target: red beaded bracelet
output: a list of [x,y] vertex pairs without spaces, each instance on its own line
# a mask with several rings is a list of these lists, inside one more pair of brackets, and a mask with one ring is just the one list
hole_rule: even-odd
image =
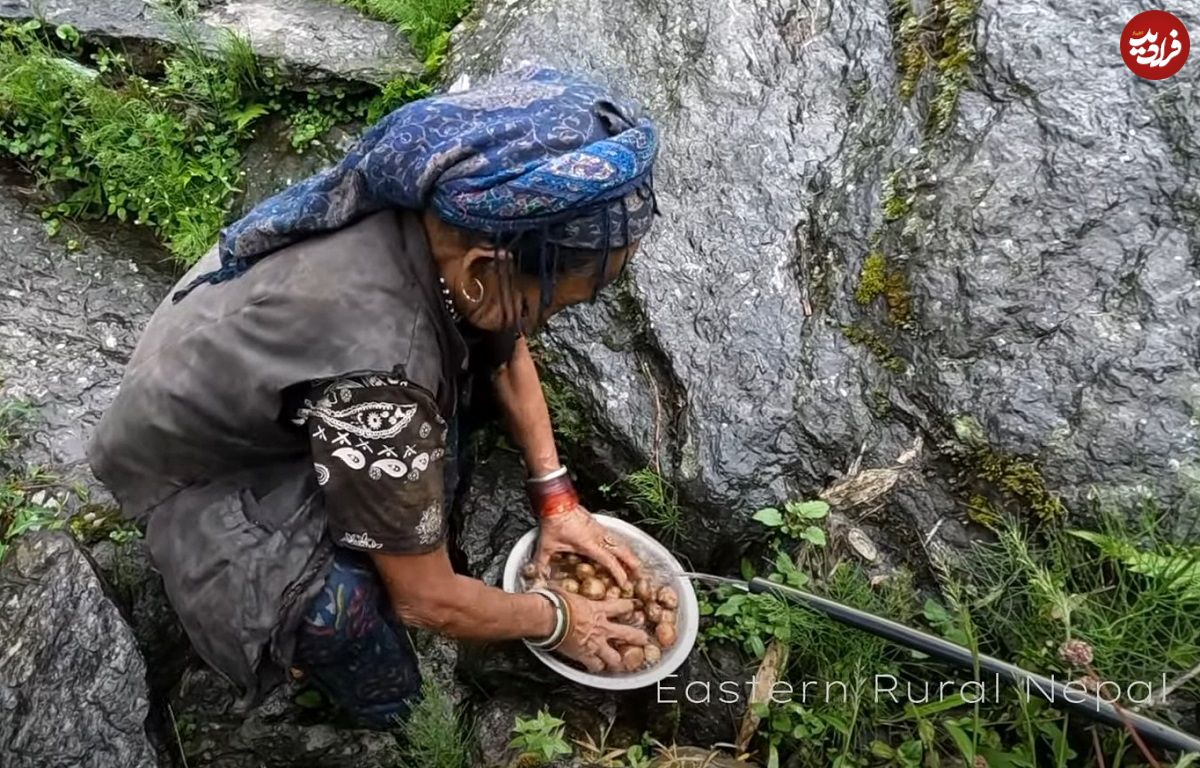
[[549,480],[527,482],[527,491],[532,507],[539,518],[550,518],[570,511],[579,504],[579,497],[568,474],[564,474]]

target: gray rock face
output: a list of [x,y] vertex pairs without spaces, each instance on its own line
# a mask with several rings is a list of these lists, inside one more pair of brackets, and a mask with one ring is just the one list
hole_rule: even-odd
[[247,713],[237,709],[238,692],[216,673],[205,667],[188,669],[172,698],[182,748],[189,764],[218,768],[293,768],[297,766],[328,766],[332,768],[389,768],[397,764],[399,752],[395,734],[384,732],[340,729],[330,724],[306,720],[304,710],[293,704],[289,686],[280,686],[270,693],[263,703]]
[[0,567],[0,698],[0,752],[9,768],[38,768],[49,765],[92,767],[126,766],[141,768],[155,765],[154,754],[144,729],[149,707],[145,668],[132,632],[108,597],[85,555],[67,534],[46,532],[26,535],[13,547]]
[[333,128],[299,153],[292,147],[286,122],[283,117],[276,115],[264,120],[262,124],[255,126],[255,136],[243,153],[242,170],[244,174],[240,181],[242,193],[231,215],[231,219],[244,215],[258,203],[283,189],[316,173],[340,159],[358,136],[361,126],[353,125]]
[[[1114,47],[1126,17],[1120,8],[1078,0],[1006,4],[983,0],[967,30],[977,50],[955,116],[942,134],[929,127],[931,105],[942,86],[934,66],[927,67],[910,102],[901,98],[889,2],[754,0],[733,6],[698,0],[673,3],[482,0],[457,35],[448,77],[480,77],[529,59],[594,75],[643,100],[660,123],[664,142],[656,180],[663,216],[631,267],[629,282],[597,305],[569,310],[550,324],[551,369],[573,385],[593,419],[593,443],[632,450],[635,461],[600,468],[608,476],[657,461],[695,514],[685,547],[704,564],[725,543],[754,528],[746,520],[755,508],[787,498],[812,497],[862,455],[863,466],[887,466],[920,436],[927,447],[915,471],[897,486],[887,516],[918,534],[962,513],[971,491],[1020,507],[1054,507],[1039,487],[1075,503],[1093,486],[1117,494],[1144,487],[1168,505],[1179,501],[1200,467],[1200,433],[1194,407],[1200,394],[1200,196],[1200,91],[1196,70],[1164,83],[1141,82],[1125,69]],[[902,283],[893,310],[854,299],[865,258],[877,249]],[[1190,0],[1174,8],[1189,25],[1200,23],[1200,4]]]
[[178,44],[185,34],[207,49],[219,46],[223,30],[230,30],[247,39],[256,54],[277,64],[285,77],[295,85],[314,85],[334,81],[367,83],[380,85],[399,77],[422,74],[423,65],[416,60],[406,39],[393,25],[367,18],[342,4],[320,0],[216,0],[200,4],[195,22],[187,25],[171,17],[162,5],[142,0],[120,0],[75,2],[63,0],[0,0],[0,18],[20,21],[40,17],[53,24],[71,24],[85,37],[122,45],[154,53]]
[[508,554],[519,538],[536,525],[524,489],[525,472],[520,462],[513,454],[497,451],[476,467],[466,494],[460,516],[456,521],[454,544],[464,555],[467,572],[491,585],[499,585]]
[[[150,241],[146,233],[130,229],[95,228],[47,239],[28,179],[0,166],[0,180],[5,190],[0,196],[0,260],[7,266],[0,274],[0,401],[27,401],[38,408],[38,426],[21,458],[32,465],[52,466],[66,474],[90,479],[84,453],[87,437],[119,385],[123,364],[128,358],[145,323],[170,283],[146,267],[165,258],[165,252]],[[76,238],[83,247],[72,253],[66,244]]]
[[190,643],[167,598],[161,577],[150,564],[148,549],[143,539],[136,538],[119,543],[109,540],[101,541],[91,548],[91,554],[114,600],[128,619],[147,667],[147,678],[152,696],[159,701],[174,687],[192,655]]

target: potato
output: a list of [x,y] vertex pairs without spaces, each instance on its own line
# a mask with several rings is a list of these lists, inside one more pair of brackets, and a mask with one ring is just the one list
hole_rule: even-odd
[[658,645],[651,643],[642,648],[644,656],[646,662],[650,664],[656,664],[661,661],[662,653],[661,649]]
[[668,624],[674,626],[677,622],[676,612],[671,610],[663,609],[660,618],[659,623]]
[[674,589],[668,586],[664,586],[658,590],[657,597],[658,602],[665,608],[672,609],[676,609],[679,603],[677,594]]
[[620,588],[620,597],[628,599],[634,597],[634,586],[632,583],[628,583],[625,587]]
[[565,591],[569,593],[576,594],[580,593],[581,585],[575,578],[564,578],[559,582],[559,586]]
[[569,553],[564,556],[564,562],[569,565],[578,565],[581,561],[580,555],[573,553]]
[[620,599],[621,596],[620,589],[614,585],[610,587],[606,590],[605,597],[606,600],[613,600]]
[[587,579],[596,575],[596,569],[592,564],[584,562],[575,566],[574,571],[576,577],[581,580]]
[[660,623],[655,630],[655,637],[659,645],[665,648],[671,647],[677,641],[677,632],[674,624]]
[[645,661],[645,655],[643,649],[638,646],[630,646],[623,651],[622,656],[622,661],[626,670],[630,672],[638,671],[643,665]]
[[606,571],[599,573],[599,577],[604,584],[606,589],[615,585],[615,581],[610,573]]
[[642,578],[635,583],[635,593],[636,597],[646,603],[652,602],[655,598],[654,590],[648,579]]
[[646,624],[646,616],[641,610],[634,610],[627,624],[636,628],[643,628]]
[[658,603],[650,603],[645,606],[644,610],[647,620],[652,623],[657,624],[662,621],[663,609]]
[[529,562],[522,566],[521,572],[523,577],[530,580],[537,578],[538,574],[538,569],[536,564],[532,562]]
[[602,582],[594,576],[583,581],[579,593],[585,597],[592,600],[600,600],[605,598],[605,588]]

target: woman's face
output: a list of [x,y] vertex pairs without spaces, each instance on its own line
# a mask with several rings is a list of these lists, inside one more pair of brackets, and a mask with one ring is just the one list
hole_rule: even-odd
[[[471,249],[464,257],[464,266],[455,296],[455,307],[466,321],[477,328],[487,331],[498,331],[511,326],[515,318],[522,317],[524,330],[532,331],[554,314],[571,305],[590,300],[597,289],[599,262],[557,276],[549,304],[543,311],[540,306],[540,283],[536,277],[513,272],[500,263],[506,256],[487,249]],[[618,278],[626,261],[636,253],[639,243],[635,242],[631,246],[610,251],[605,275],[599,287],[603,288]]]

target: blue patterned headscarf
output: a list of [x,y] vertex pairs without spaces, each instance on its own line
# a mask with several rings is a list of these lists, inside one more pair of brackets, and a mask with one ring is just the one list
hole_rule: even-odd
[[334,231],[382,209],[433,209],[446,223],[499,237],[541,230],[549,241],[564,247],[604,250],[638,240],[649,230],[653,213],[652,170],[658,147],[657,130],[636,102],[624,100],[603,87],[548,69],[527,67],[473,89],[426,98],[400,107],[371,128],[339,163],[265,200],[221,233],[219,248],[222,267],[201,277],[175,295],[176,302],[197,285],[235,278],[264,256],[316,234]]

